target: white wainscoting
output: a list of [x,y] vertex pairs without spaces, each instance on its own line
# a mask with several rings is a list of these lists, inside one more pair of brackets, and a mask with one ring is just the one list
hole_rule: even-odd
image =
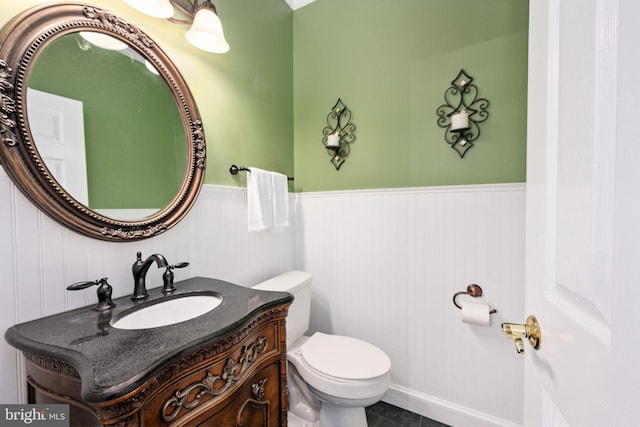
[[[246,193],[244,189],[205,185],[196,204],[186,219],[170,230],[155,238],[134,243],[111,243],[84,237],[61,226],[42,213],[25,198],[0,167],[0,258],[2,262],[0,285],[3,294],[0,300],[0,331],[4,332],[14,324],[96,303],[95,289],[71,292],[65,290],[66,285],[80,281],[91,280],[107,276],[114,289],[114,298],[130,294],[133,290],[131,267],[139,250],[144,257],[154,253],[162,253],[170,263],[189,261],[190,267],[175,270],[176,281],[195,276],[220,278],[244,285],[251,285],[293,268],[294,227],[282,233],[247,233],[246,210]],[[3,372],[0,390],[0,403],[21,403],[27,401],[21,356],[1,338],[0,343],[0,368]],[[147,288],[161,286],[163,270],[151,267],[147,277]]]
[[[301,268],[313,274],[312,330],[354,336],[371,342],[383,349],[392,359],[392,388],[385,398],[387,402],[455,426],[513,426],[522,424],[523,358],[515,352],[513,344],[501,335],[500,325],[502,321],[523,322],[525,184],[492,185],[307,193],[298,194],[299,252],[305,254]],[[482,285],[485,300],[498,310],[487,327],[461,323],[459,310],[452,303],[452,294],[465,289],[470,282]]]
[[296,224],[294,194],[290,192],[289,207],[290,227],[279,232],[248,232],[247,215],[246,190],[241,188],[205,185],[197,202],[198,228],[198,260],[200,275],[229,281],[244,286],[252,286],[260,282],[295,268],[296,263],[295,246]]
[[[195,276],[213,277],[249,286],[293,268],[308,270],[314,277],[313,330],[345,334],[368,340],[384,349],[392,359],[392,388],[385,398],[388,402],[456,426],[514,426],[522,423],[522,359],[499,331],[501,321],[523,321],[523,289],[524,184],[290,194],[292,228],[281,233],[247,233],[245,189],[205,185],[194,208],[184,221],[159,237],[135,243],[109,243],[87,238],[65,229],[38,211],[15,187],[0,168],[0,257],[3,261],[0,306],[0,331],[16,323],[95,303],[95,290],[68,292],[63,287],[73,282],[108,276],[116,297],[132,293],[131,265],[138,250],[147,255],[156,252],[164,254],[170,262],[190,261],[190,267],[176,271],[177,280]],[[462,324],[450,297],[474,281],[484,288],[486,300],[498,309],[490,327]],[[0,403],[23,403],[25,394],[21,359],[16,351],[2,340],[0,346],[0,369],[4,371]],[[161,285],[161,269],[150,269],[148,280],[149,288]]]

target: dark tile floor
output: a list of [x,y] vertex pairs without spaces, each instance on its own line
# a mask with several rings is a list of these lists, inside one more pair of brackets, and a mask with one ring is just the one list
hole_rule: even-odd
[[367,419],[369,427],[449,427],[449,426],[397,407],[384,402],[380,402],[372,406],[366,408]]

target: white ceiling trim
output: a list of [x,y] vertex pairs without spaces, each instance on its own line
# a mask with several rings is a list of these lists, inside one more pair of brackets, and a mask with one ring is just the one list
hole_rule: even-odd
[[286,3],[290,6],[292,10],[295,10],[307,5],[317,0],[285,0]]

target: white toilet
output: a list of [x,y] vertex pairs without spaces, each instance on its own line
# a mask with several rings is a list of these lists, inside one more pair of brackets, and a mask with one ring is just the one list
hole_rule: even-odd
[[316,333],[311,336],[304,336],[309,324],[311,296],[311,275],[301,271],[291,271],[256,285],[253,289],[291,292],[294,296],[294,301],[290,307],[286,326],[287,336],[288,382],[289,396],[288,425],[292,427],[367,427],[367,422],[364,408],[377,402],[383,397],[390,385],[390,359],[383,351],[369,343],[349,337]]

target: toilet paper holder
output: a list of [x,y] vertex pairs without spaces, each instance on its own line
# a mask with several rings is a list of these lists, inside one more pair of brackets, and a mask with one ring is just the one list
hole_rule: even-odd
[[[461,295],[467,295],[475,298],[483,296],[483,290],[479,285],[475,284],[470,284],[467,288],[467,290],[458,292],[453,295],[453,304],[459,309],[463,309],[457,302],[457,297]],[[488,312],[491,314],[497,313],[497,309],[492,309]]]

